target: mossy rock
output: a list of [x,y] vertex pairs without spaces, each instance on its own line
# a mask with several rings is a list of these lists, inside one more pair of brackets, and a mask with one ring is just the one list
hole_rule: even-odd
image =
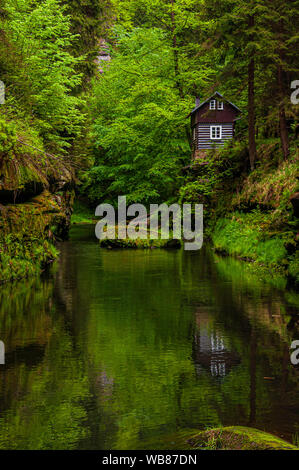
[[158,437],[149,441],[140,442],[136,448],[147,450],[177,450],[181,451],[186,450],[274,450],[299,450],[299,448],[273,435],[254,428],[239,426],[231,426],[233,427],[215,428],[204,431],[200,431],[192,429],[185,429],[173,434]]
[[128,248],[139,249],[137,248],[146,249],[162,248],[169,249],[178,249],[182,246],[180,240],[176,240],[170,239],[172,240],[156,239],[155,240],[149,239],[137,239],[135,240],[127,238],[128,239],[121,239],[115,238],[117,239],[103,239],[99,240],[100,246],[107,248]]
[[299,450],[299,448],[271,434],[252,428],[241,426],[231,426],[233,427],[216,428],[201,432],[199,434],[188,439],[191,448],[200,448],[214,450]]

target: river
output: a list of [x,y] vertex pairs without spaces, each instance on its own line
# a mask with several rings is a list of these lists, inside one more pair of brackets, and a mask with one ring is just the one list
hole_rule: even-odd
[[94,236],[94,226],[72,227],[70,240],[60,245],[61,256],[55,267],[39,278],[33,278],[0,287],[0,338],[6,345],[6,364],[0,366],[0,449],[127,449],[150,448],[153,441],[163,444],[165,437],[186,429],[201,429],[221,425],[247,425],[271,432],[292,441],[299,431],[299,415],[298,398],[299,370],[290,363],[290,343],[297,338],[294,319],[299,310],[299,294],[267,283],[249,272],[245,264],[233,259],[217,256],[208,246],[197,252],[185,252],[181,250],[111,250],[100,248]]

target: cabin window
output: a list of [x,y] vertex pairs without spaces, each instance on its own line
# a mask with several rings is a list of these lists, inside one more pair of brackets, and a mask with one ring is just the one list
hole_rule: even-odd
[[215,110],[216,108],[216,100],[211,100],[210,103],[210,110]]
[[196,129],[194,126],[193,131],[193,140],[197,139],[196,138]]
[[215,139],[221,139],[222,137],[222,127],[220,126],[211,126],[210,129],[210,138],[214,140]]
[[218,110],[223,110],[224,109],[223,102],[224,101],[218,101]]

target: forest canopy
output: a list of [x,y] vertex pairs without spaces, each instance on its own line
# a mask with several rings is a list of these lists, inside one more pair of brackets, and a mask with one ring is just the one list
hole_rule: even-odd
[[[6,104],[1,110],[2,127],[8,134],[1,144],[6,149],[10,134],[40,149],[55,155],[64,155],[77,171],[81,184],[80,192],[93,206],[95,201],[115,202],[117,195],[126,195],[128,201],[145,203],[178,200],[188,193],[192,185],[197,187],[195,193],[209,194],[215,191],[225,171],[232,177],[247,173],[260,165],[261,153],[257,150],[263,141],[271,139],[280,147],[276,163],[294,154],[296,133],[298,129],[298,109],[290,100],[292,82],[297,79],[298,67],[298,1],[267,0],[263,1],[226,0],[219,3],[212,0],[74,0],[69,1],[51,0],[1,0],[0,13],[0,78],[6,85]],[[187,184],[181,170],[190,164],[192,152],[192,140],[188,115],[194,106],[195,98],[206,99],[217,90],[242,110],[242,117],[236,125],[233,152],[217,159],[209,157],[205,178]],[[103,46],[111,60],[101,61]]]
[[[254,168],[259,159],[257,147],[264,139],[279,139],[282,158],[288,158],[298,119],[297,108],[290,103],[291,90],[290,85],[298,69],[298,36],[296,28],[298,17],[298,2],[262,1],[246,2],[242,0],[226,0],[220,4],[212,0],[195,1],[191,0],[113,0],[110,6],[116,18],[106,34],[111,60],[93,82],[91,107],[92,135],[95,144],[94,163],[90,171],[83,175],[83,189],[91,200],[114,201],[117,194],[126,194],[129,200],[147,203],[159,200],[178,199],[182,183],[180,169],[189,163],[192,151],[189,122],[187,116],[193,107],[196,95],[204,100],[217,90],[242,110],[242,118],[236,126],[236,139],[241,142],[240,165],[247,164]],[[216,163],[214,172],[209,171],[208,186],[200,189],[207,193],[211,188],[211,178],[215,180]],[[229,160],[226,166],[236,165]]]

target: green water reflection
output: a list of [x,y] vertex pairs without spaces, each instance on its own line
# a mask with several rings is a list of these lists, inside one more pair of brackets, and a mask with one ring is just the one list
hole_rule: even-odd
[[101,250],[93,239],[91,227],[76,227],[73,231],[72,240],[61,245],[61,259],[53,276],[0,287],[0,337],[6,344],[6,366],[0,366],[0,448],[45,449],[85,448],[90,449],[136,449],[153,439],[187,428],[203,428],[216,425],[251,425],[282,435],[288,439],[299,429],[299,407],[297,403],[299,379],[298,371],[289,361],[289,347],[292,339],[299,339],[294,319],[299,310],[299,295],[264,284],[263,280],[248,274],[243,265],[233,259],[216,257],[209,248],[199,253],[157,250]]

